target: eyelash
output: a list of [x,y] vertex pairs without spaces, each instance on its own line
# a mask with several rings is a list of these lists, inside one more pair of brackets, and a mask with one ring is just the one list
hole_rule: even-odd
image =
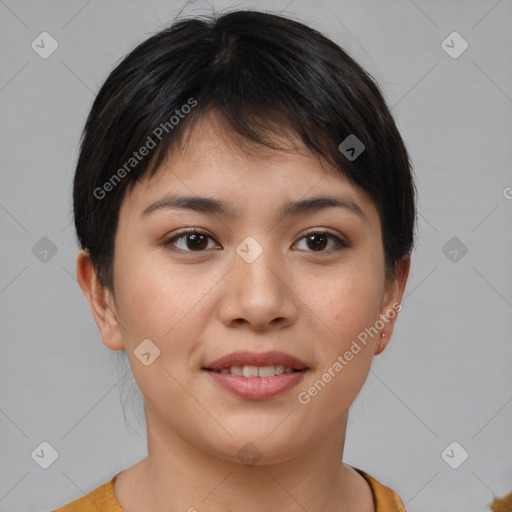
[[[316,251],[307,251],[305,252],[318,253],[330,253],[332,250],[337,251],[351,247],[348,242],[329,232],[320,230],[310,229],[303,234],[299,241],[311,235],[318,235],[327,236],[335,241],[336,245],[335,249]],[[178,240],[192,234],[197,234],[204,235],[213,240],[215,239],[207,233],[203,231],[195,229],[188,229],[190,230],[183,231],[177,234],[163,242],[163,246],[170,248],[170,250],[192,253],[206,252],[206,249],[196,251],[176,248],[172,248],[173,243]]]

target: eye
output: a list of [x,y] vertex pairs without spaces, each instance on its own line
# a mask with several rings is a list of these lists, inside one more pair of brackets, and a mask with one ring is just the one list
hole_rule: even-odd
[[329,239],[334,241],[334,250],[340,250],[351,246],[344,240],[333,234],[326,231],[318,231],[310,230],[306,235],[302,237],[299,241],[306,240],[307,247],[313,248],[313,250],[308,252],[329,252],[324,250],[328,243]]
[[174,236],[163,243],[165,247],[173,245],[178,246],[177,241],[184,239],[184,244],[178,249],[188,252],[202,252],[203,250],[208,248],[208,239],[213,240],[207,233],[193,229],[184,231]]
[[[182,232],[163,242],[164,247],[173,246],[178,247],[178,249],[187,252],[202,252],[209,247],[208,240],[215,240],[205,232],[200,231],[194,228]],[[334,242],[334,250],[338,250],[351,247],[346,241],[333,234],[326,231],[317,231],[311,230],[298,241],[306,240],[307,247],[313,249],[308,252],[328,252],[324,250],[328,244],[330,240]],[[180,248],[178,241],[183,241]]]

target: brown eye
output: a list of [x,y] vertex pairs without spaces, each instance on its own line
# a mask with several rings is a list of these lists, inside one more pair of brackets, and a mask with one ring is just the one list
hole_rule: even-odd
[[310,232],[300,240],[306,240],[306,245],[310,253],[311,252],[329,252],[324,250],[329,245],[329,240],[333,240],[335,245],[333,249],[335,250],[343,248],[348,248],[349,244],[343,240],[336,236],[330,233],[326,232]]
[[[164,246],[175,246],[182,251],[191,252],[202,252],[208,248],[208,241],[213,240],[208,234],[194,230],[188,230],[177,235],[164,242]],[[185,242],[178,244],[182,239]]]
[[308,247],[309,247],[316,251],[317,250],[322,250],[327,246],[328,242],[328,237],[322,234],[312,234],[314,235],[309,235],[305,238],[307,238]]
[[185,237],[186,243],[188,248],[193,249],[198,249],[200,250],[206,248],[208,244],[207,236],[203,234],[198,233],[186,234]]
[[[182,232],[165,241],[163,245],[172,249],[176,248],[185,252],[203,252],[209,248],[215,248],[208,245],[209,241],[215,240],[206,233],[194,229]],[[331,233],[327,232],[318,231],[316,232],[311,232],[302,237],[300,241],[306,240],[306,252],[317,252],[321,253],[351,247],[348,243]],[[334,242],[334,246],[326,250],[330,241]]]

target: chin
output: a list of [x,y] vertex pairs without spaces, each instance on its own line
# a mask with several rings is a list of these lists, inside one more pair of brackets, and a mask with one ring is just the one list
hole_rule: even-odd
[[247,429],[237,432],[227,429],[234,437],[227,439],[227,435],[213,441],[203,448],[217,457],[232,463],[238,463],[247,466],[275,464],[284,462],[296,456],[312,442],[298,437],[296,433],[290,434],[284,429],[279,432],[280,426],[275,431],[264,429]]

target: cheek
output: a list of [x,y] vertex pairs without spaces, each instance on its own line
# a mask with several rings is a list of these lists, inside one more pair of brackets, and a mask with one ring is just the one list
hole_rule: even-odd
[[120,316],[125,328],[125,341],[133,350],[145,337],[153,340],[160,349],[171,344],[173,353],[187,350],[186,342],[187,338],[193,339],[194,323],[202,299],[212,284],[207,280],[198,281],[191,266],[182,266],[179,271],[162,261],[161,257],[150,258],[145,254],[133,252],[126,256],[127,252],[116,263],[116,292],[118,289]]
[[317,316],[323,325],[326,335],[339,348],[350,341],[366,328],[373,324],[378,318],[383,291],[384,269],[369,258],[358,256],[344,264],[332,269],[325,273],[318,273],[314,276],[303,280],[300,295],[303,301]]
[[[184,406],[188,395],[183,393],[183,386],[188,388],[191,369],[187,366],[191,361],[190,354],[194,352],[202,327],[198,314],[203,303],[204,295],[213,284],[201,279],[199,283],[192,276],[192,266],[179,272],[158,260],[131,253],[129,259],[119,260],[116,288],[119,296],[119,312],[127,356],[137,385],[149,404],[160,401],[162,406],[169,403],[180,403]],[[153,362],[147,366],[141,362],[135,354],[136,349],[145,338],[151,340],[160,352]]]
[[382,289],[380,282],[382,277],[380,271],[370,271],[363,260],[344,272],[327,279],[318,280],[314,293],[310,288],[307,303],[315,315],[315,323],[319,330],[316,340],[317,346],[318,364],[314,377],[300,387],[297,398],[299,408],[304,408],[304,428],[318,428],[316,418],[322,418],[322,428],[327,432],[344,411],[347,411],[361,390],[367,377],[373,357],[373,338],[364,330],[374,325],[378,318]]
[[[177,406],[167,413],[176,421],[183,420],[174,416],[175,411],[194,410],[197,404],[184,389],[191,389],[197,376],[198,352],[206,325],[215,313],[210,293],[226,272],[201,271],[193,264],[172,265],[163,253],[151,255],[133,252],[118,262],[119,282],[120,311],[127,356],[136,382],[147,403],[167,409],[170,402]],[[150,339],[160,351],[158,356],[148,367],[141,363],[134,352],[144,339]]]
[[[314,286],[307,287],[305,281],[302,292],[304,302],[315,315],[311,318],[318,328],[317,350],[320,360],[318,371],[322,373],[330,368],[336,375],[329,386],[334,395],[350,397],[359,391],[367,375],[373,356],[373,338],[367,332],[379,318],[379,311],[383,290],[383,265],[380,269],[370,258],[359,257],[328,274],[316,277]],[[333,368],[339,357],[347,354],[341,371],[339,365]],[[329,393],[325,393],[324,399],[328,399]]]

